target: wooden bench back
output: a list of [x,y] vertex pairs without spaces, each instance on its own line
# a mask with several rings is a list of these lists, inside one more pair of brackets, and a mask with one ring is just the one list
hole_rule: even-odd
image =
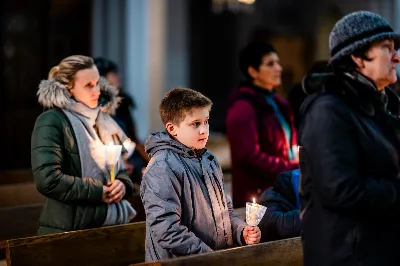
[[145,249],[145,222],[139,222],[130,224],[104,227],[95,229],[81,230],[69,232],[2,241],[0,241],[0,247],[5,249],[7,266],[38,265],[106,265],[127,265],[144,261]]
[[1,170],[0,173],[0,185],[8,184],[12,184],[29,182],[33,182],[33,177],[32,170],[30,169],[20,169],[18,170]]
[[4,207],[8,207],[28,205],[40,203],[42,204],[46,198],[37,191],[35,184],[32,182],[28,183],[22,183],[14,184],[0,185],[0,208]]
[[37,230],[37,226],[39,218],[43,206],[40,202],[39,204],[34,204],[22,206],[0,208],[0,240],[4,240],[8,239],[25,237],[32,236],[36,235]]
[[191,266],[233,266],[231,265],[239,266],[243,265],[250,266],[262,265],[269,266],[302,266],[302,252],[301,241],[299,237],[296,238],[293,238],[254,245],[241,247],[218,251],[189,256],[178,258],[146,263],[133,264],[136,266]]
[[[0,229],[0,240],[19,238],[37,235],[36,234],[38,221],[45,199],[45,197],[38,192],[33,182],[28,183],[24,183],[0,185]],[[145,221],[145,212],[139,195],[135,195],[127,199],[136,211],[138,215],[131,221],[134,222]]]

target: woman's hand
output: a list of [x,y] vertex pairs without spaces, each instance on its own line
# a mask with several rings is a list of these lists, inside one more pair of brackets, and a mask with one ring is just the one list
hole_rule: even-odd
[[110,181],[107,185],[109,185],[110,193],[109,192],[109,197],[111,200],[111,202],[116,203],[120,201],[125,196],[126,190],[124,183],[119,180],[115,180],[111,185]]
[[103,202],[107,203],[111,203],[112,200],[110,199],[109,195],[110,191],[110,187],[108,185],[107,183],[107,185],[103,185],[103,193],[102,198]]

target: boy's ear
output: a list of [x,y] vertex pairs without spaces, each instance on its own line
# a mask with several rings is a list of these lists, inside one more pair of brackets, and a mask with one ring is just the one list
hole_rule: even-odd
[[169,134],[175,137],[177,135],[176,131],[176,127],[173,123],[169,122],[166,125],[166,129]]

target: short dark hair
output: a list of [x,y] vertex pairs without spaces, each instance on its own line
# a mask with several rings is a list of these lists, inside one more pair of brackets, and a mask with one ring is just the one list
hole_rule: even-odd
[[174,88],[167,93],[163,98],[160,104],[159,108],[160,118],[165,126],[169,121],[177,125],[182,122],[185,118],[186,114],[196,108],[204,108],[208,107],[211,108],[212,104],[211,100],[199,92],[191,89],[185,88]]
[[332,62],[331,66],[334,71],[344,72],[348,71],[352,71],[356,69],[357,67],[356,63],[353,60],[351,56],[352,55],[356,57],[361,58],[364,60],[368,61],[372,61],[372,59],[367,57],[366,55],[368,50],[370,49],[373,44],[369,44],[359,48],[350,55],[346,55],[341,58],[336,60],[337,61]]
[[257,70],[258,70],[260,65],[262,64],[262,60],[264,56],[274,52],[275,53],[277,52],[276,51],[272,45],[268,43],[259,41],[254,41],[250,43],[249,43],[245,48],[240,51],[239,56],[239,66],[241,71],[246,77],[247,78],[251,80],[253,78],[249,75],[248,71],[248,67],[252,67]]
[[109,73],[111,72],[118,73],[119,69],[118,70],[118,65],[114,62],[110,60],[103,57],[98,57],[94,59],[94,63],[96,66],[98,70],[100,75],[104,77]]

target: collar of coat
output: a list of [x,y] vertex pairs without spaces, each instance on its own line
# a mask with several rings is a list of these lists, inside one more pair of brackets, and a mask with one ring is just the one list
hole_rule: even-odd
[[372,81],[357,72],[352,73],[340,73],[342,74],[333,73],[311,74],[303,79],[303,89],[306,94],[311,94],[318,92],[334,94],[341,98],[351,106],[358,107],[361,111],[370,116],[374,116],[378,110],[378,109],[383,110],[396,117],[400,117],[400,98],[388,86],[382,91],[378,91]]
[[[38,101],[45,109],[57,107],[63,109],[70,104],[72,100],[71,95],[69,91],[66,86],[55,80],[53,78],[46,80],[42,80],[39,85],[39,90],[37,91]],[[118,107],[120,102],[122,98],[118,96],[118,92],[116,88],[108,83],[104,78],[100,78],[99,84],[101,93],[99,99],[100,111],[113,115]]]
[[290,117],[293,115],[289,102],[282,98],[277,95],[275,90],[269,91],[258,87],[248,82],[244,82],[230,94],[228,98],[227,108],[232,107],[235,102],[241,100],[245,100],[250,101],[255,109],[256,107],[256,112],[261,112],[265,110],[268,112],[273,112],[274,110],[272,106],[266,101],[265,96],[269,96],[273,98],[280,108],[282,108],[283,112]]

